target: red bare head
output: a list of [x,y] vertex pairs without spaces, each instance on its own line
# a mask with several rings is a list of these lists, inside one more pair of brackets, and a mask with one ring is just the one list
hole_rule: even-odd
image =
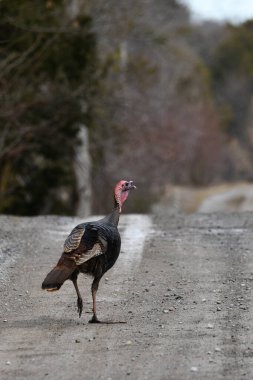
[[130,190],[135,189],[136,187],[133,183],[133,181],[120,180],[116,185],[114,191],[115,200],[116,202],[119,206],[119,210],[121,213],[121,209],[123,204],[127,198]]

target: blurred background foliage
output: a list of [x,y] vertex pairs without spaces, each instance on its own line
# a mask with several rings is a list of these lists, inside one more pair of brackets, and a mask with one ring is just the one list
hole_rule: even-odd
[[111,189],[115,181],[122,178],[134,179],[141,190],[135,193],[133,201],[128,206],[128,211],[145,212],[159,196],[164,186],[168,184],[204,186],[225,181],[252,180],[253,118],[252,84],[253,70],[253,20],[237,26],[212,22],[191,24],[188,9],[176,0],[130,0],[126,2],[115,0],[43,0],[29,1],[1,0],[0,5],[0,95],[0,212],[22,215],[55,213],[75,215],[81,194],[78,190],[75,167],[76,151],[80,146],[79,131],[87,126],[90,140],[92,202],[92,212],[104,213],[111,208]]
[[8,1],[0,2],[1,23],[0,28],[1,39],[0,62],[1,91],[0,118],[1,127],[0,138],[0,212],[27,215],[44,213],[73,214],[77,197],[73,162],[75,155],[75,149],[78,144],[78,133],[81,123],[88,123],[91,117],[90,110],[87,106],[96,91],[96,46],[95,37],[91,30],[91,17],[80,15],[73,20],[68,14],[62,1],[49,2],[41,1]]

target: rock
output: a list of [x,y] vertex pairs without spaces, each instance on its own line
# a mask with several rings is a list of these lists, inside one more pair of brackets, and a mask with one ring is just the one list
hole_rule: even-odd
[[198,371],[198,367],[194,366],[192,367],[191,368],[192,373],[193,372],[197,372]]
[[209,329],[213,329],[214,327],[214,325],[210,323],[207,325],[208,330]]

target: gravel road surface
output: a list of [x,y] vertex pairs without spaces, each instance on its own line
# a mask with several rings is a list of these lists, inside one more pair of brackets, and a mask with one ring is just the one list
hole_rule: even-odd
[[122,252],[115,266],[101,279],[97,305],[99,318],[104,321],[121,321],[127,323],[94,325],[87,323],[91,316],[90,278],[80,275],[79,282],[84,301],[84,312],[80,320],[77,315],[75,290],[71,282],[67,281],[59,292],[51,293],[43,292],[40,287],[45,275],[59,258],[64,240],[70,231],[82,219],[61,217],[46,217],[24,218],[0,216],[0,380],[35,380],[99,379],[103,380],[170,379],[178,380],[197,379],[253,379],[253,300],[252,296],[253,282],[253,213],[235,214],[153,215],[126,215],[121,217]]

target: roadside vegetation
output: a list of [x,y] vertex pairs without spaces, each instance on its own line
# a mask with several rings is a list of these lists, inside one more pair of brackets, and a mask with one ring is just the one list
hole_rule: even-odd
[[78,197],[75,169],[75,152],[80,143],[78,137],[80,128],[87,127],[90,135],[91,184],[97,197],[93,199],[93,212],[106,213],[111,203],[109,187],[117,180],[125,177],[136,181],[143,191],[137,192],[128,210],[146,211],[167,183],[197,187],[240,180],[252,181],[253,174],[253,99],[253,20],[237,26],[210,22],[197,25],[191,24],[188,9],[176,1],[152,0],[119,2],[115,0],[28,1],[2,0],[0,4],[0,28],[1,34],[0,59],[0,212],[20,215],[55,214],[75,214]]

